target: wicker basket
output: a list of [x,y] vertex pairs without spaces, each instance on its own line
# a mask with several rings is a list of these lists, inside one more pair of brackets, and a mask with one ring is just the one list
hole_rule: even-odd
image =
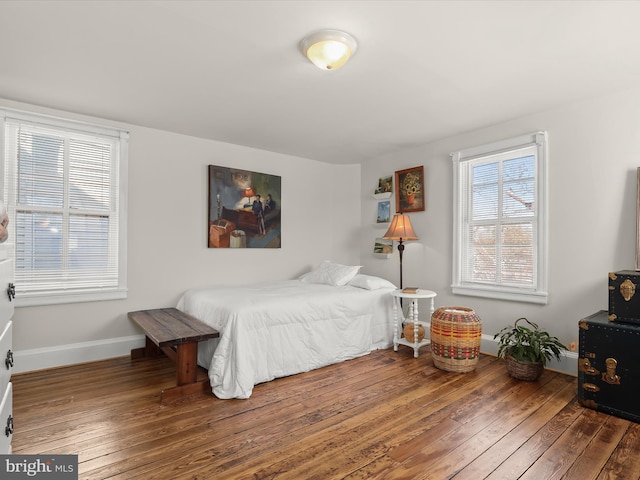
[[505,360],[506,368],[510,376],[517,379],[527,381],[534,381],[538,380],[545,370],[542,362],[537,362],[519,361],[506,353]]
[[481,320],[474,310],[466,307],[440,307],[432,314],[430,332],[432,357],[435,366],[443,370],[462,373],[473,371],[478,363],[482,331]]

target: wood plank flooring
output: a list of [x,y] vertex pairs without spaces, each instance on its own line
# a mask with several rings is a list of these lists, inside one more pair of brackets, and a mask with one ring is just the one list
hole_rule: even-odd
[[539,382],[530,383],[510,379],[499,359],[483,355],[474,373],[454,374],[435,369],[427,346],[415,360],[411,349],[401,347],[399,352],[384,350],[350,361],[259,385],[248,400],[220,400],[209,394],[196,395],[167,404],[159,404],[159,392],[175,383],[174,365],[166,358],[132,360],[126,357],[14,376],[14,454],[78,454],[80,479],[296,479],[437,479],[473,480],[486,479],[640,479],[640,425],[580,407],[576,400],[577,378],[547,371]]

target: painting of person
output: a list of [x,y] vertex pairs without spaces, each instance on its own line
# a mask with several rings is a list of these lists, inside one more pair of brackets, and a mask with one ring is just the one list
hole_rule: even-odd
[[264,209],[264,213],[266,214],[276,209],[276,201],[272,199],[272,195],[268,194],[265,202]]
[[209,248],[232,248],[232,237],[237,238],[242,234],[231,235],[235,231],[244,233],[245,248],[281,248],[281,177],[269,174],[215,165],[208,165],[209,181],[207,229],[207,244]]
[[264,211],[263,206],[261,201],[261,197],[258,193],[252,205],[252,210],[254,214],[258,219],[259,235],[265,235],[266,231],[265,228],[264,215]]

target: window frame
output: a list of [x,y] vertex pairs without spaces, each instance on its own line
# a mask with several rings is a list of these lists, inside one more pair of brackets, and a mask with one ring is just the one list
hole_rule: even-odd
[[[548,190],[547,168],[548,158],[548,139],[547,132],[539,131],[488,144],[457,151],[451,154],[453,163],[453,244],[452,267],[452,293],[456,294],[540,304],[548,304],[548,202],[547,198]],[[470,165],[490,157],[534,146],[536,154],[535,165],[535,195],[536,211],[533,222],[535,241],[535,251],[534,281],[531,287],[506,286],[488,282],[475,282],[464,277],[464,249],[466,245],[463,237],[470,222],[465,217],[465,206],[471,203],[471,192],[464,189],[464,185],[470,185]],[[496,220],[496,226],[501,224]]]
[[[127,209],[129,132],[115,127],[109,127],[58,117],[7,108],[0,108],[0,170],[5,177],[0,185],[2,198],[6,204],[10,217],[9,230],[10,236],[7,243],[12,250],[11,256],[15,259],[16,247],[13,241],[16,233],[16,206],[14,197],[18,189],[18,185],[8,185],[11,180],[18,181],[16,174],[7,175],[8,172],[17,168],[16,163],[9,158],[7,133],[7,120],[23,122],[83,135],[114,138],[117,143],[117,150],[111,166],[111,174],[115,196],[111,203],[117,203],[118,221],[118,232],[115,241],[109,243],[110,248],[117,248],[117,285],[109,287],[95,287],[66,289],[62,279],[55,288],[42,291],[20,291],[19,281],[16,282],[16,307],[60,304],[121,299],[126,299],[128,294],[127,281]],[[14,261],[14,279],[16,265]]]

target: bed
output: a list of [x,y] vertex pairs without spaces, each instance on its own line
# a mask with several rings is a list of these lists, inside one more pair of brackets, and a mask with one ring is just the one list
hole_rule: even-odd
[[319,282],[313,275],[319,268],[298,279],[241,286],[220,286],[192,289],[184,293],[176,307],[220,331],[221,336],[198,344],[198,364],[207,369],[213,393],[219,398],[249,398],[256,384],[365,355],[373,350],[391,347],[393,340],[393,300],[389,293],[397,287],[382,278],[356,273],[343,283],[344,275],[339,282]]

